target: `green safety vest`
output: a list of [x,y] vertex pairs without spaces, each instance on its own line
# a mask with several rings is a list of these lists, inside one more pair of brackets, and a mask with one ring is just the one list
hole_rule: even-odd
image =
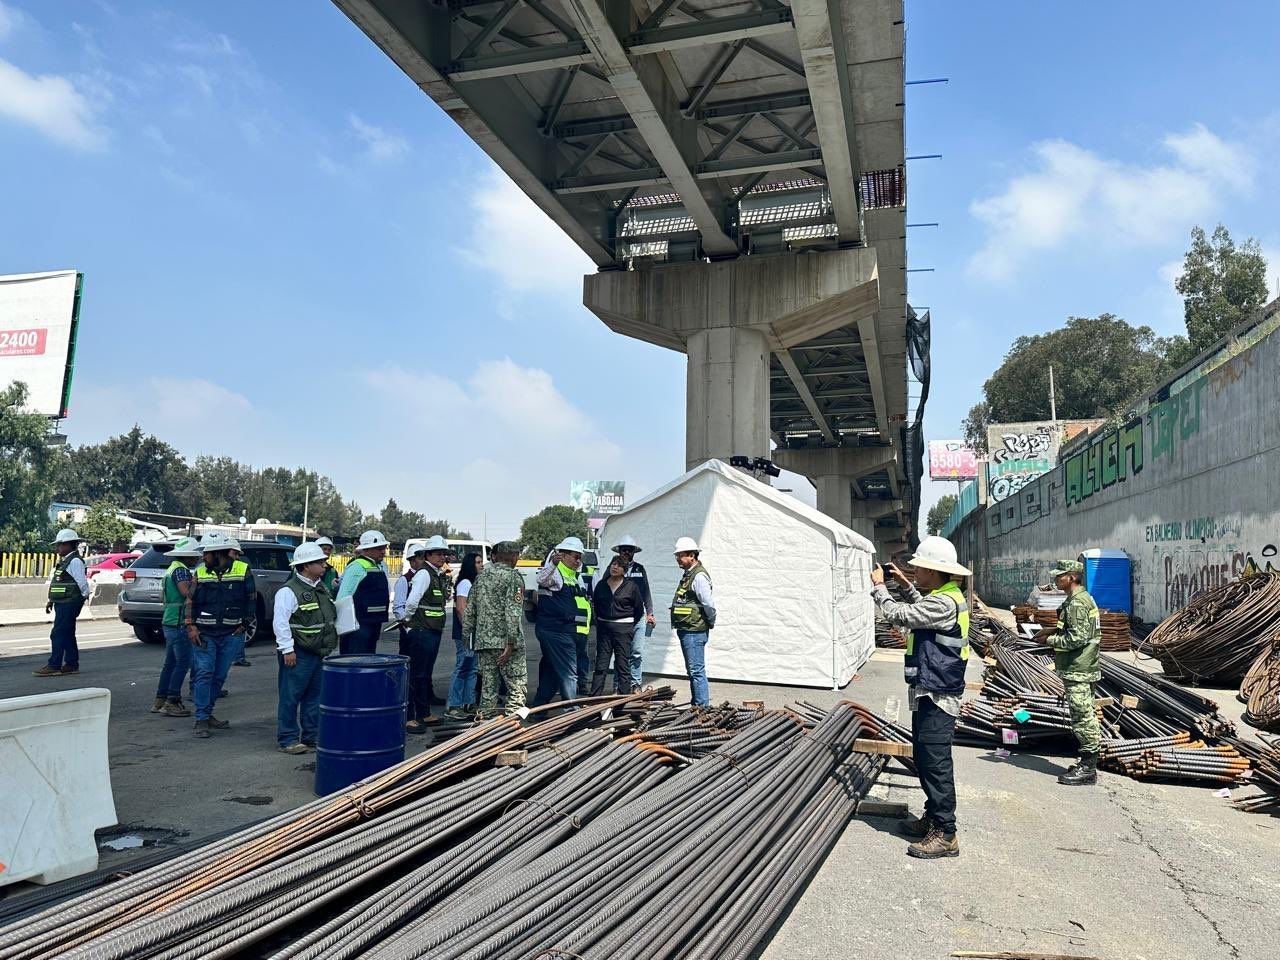
[[710,626],[692,588],[694,578],[699,573],[707,574],[709,580],[709,574],[700,562],[696,562],[693,566],[686,570],[676,590],[670,610],[672,627],[685,632],[700,633],[708,631]]
[[82,601],[84,597],[79,585],[69,573],[67,569],[71,560],[78,558],[78,553],[72,552],[61,558],[57,563],[48,588],[48,601],[54,604],[61,604]]
[[295,572],[284,586],[294,594],[298,602],[298,607],[290,617],[289,623],[295,646],[322,657],[326,656],[338,647],[339,637],[336,626],[336,607],[323,583],[313,586],[303,581]]
[[162,624],[166,626],[179,626],[182,621],[182,610],[186,600],[182,595],[173,576],[176,570],[189,570],[186,564],[174,559],[166,571],[163,583],[164,610]]
[[424,566],[415,576],[427,575],[430,581],[414,613],[406,622],[410,629],[424,629],[443,632],[445,621],[448,593],[446,582],[443,577],[429,566]]
[[579,581],[579,574],[571,568],[558,561],[557,566],[560,572],[566,588],[574,590],[574,598],[576,611],[575,622],[575,632],[582,635],[588,635],[590,631],[592,615],[592,608],[589,595]]
[[336,569],[331,565],[326,565],[326,569],[321,579],[321,584],[328,592],[331,598],[336,599],[339,587],[339,575]]
[[195,570],[197,591],[194,602],[195,612],[194,620],[197,628],[239,627],[252,613],[244,596],[244,583],[250,576],[249,566],[244,560],[234,560],[228,571],[220,575],[202,565]]

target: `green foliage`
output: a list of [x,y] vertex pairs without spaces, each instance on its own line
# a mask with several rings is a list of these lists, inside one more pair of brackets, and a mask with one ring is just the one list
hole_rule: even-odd
[[955,507],[958,497],[953,494],[944,494],[928,512],[926,520],[926,527],[929,535],[938,535],[950,516]]
[[987,428],[991,422],[989,405],[985,401],[981,401],[970,408],[969,413],[962,424],[964,443],[980,455],[987,455]]
[[0,391],[0,548],[10,551],[29,551],[50,537],[48,510],[53,494],[52,474],[55,455],[47,445],[49,422],[43,415],[24,412],[28,392],[25,383],[15,382]]
[[170,513],[187,513],[195,495],[191,473],[185,461],[175,448],[153,436],[144,434],[136,424],[128,433],[111,438],[103,443],[64,450],[59,460],[56,484],[61,498],[78,502],[92,503],[102,500],[110,500],[132,508]]
[[447,520],[428,520],[424,514],[414,511],[406,511],[400,508],[394,498],[390,498],[379,516],[370,515],[364,519],[364,527],[378,529],[389,541],[399,544],[409,539],[439,535],[449,539],[472,540],[470,533],[453,528]]
[[91,508],[85,517],[76,527],[77,532],[87,543],[91,549],[96,548],[110,551],[118,545],[127,546],[133,534],[134,529],[132,525],[118,517],[119,508],[105,501],[97,501]]
[[1250,237],[1238,249],[1224,225],[1218,224],[1210,240],[1200,226],[1193,228],[1191,247],[1185,255],[1182,273],[1174,285],[1184,299],[1184,316],[1190,348],[1180,360],[1185,363],[1226,334],[1234,327],[1250,317],[1267,299],[1266,271],[1267,265],[1258,242]]
[[587,542],[589,530],[587,514],[582,510],[566,505],[551,505],[544,508],[538,513],[525,519],[521,525],[520,538],[527,555],[540,559],[566,537],[574,535]]

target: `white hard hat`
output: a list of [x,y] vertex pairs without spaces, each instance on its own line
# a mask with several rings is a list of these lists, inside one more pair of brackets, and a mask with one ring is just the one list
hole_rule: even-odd
[[370,530],[362,533],[358,542],[357,549],[362,550],[388,546],[389,542],[381,533],[375,530]]
[[911,566],[930,569],[949,574],[963,576],[970,576],[972,571],[958,563],[956,549],[953,543],[940,536],[928,536],[919,543],[915,554],[908,562]]
[[244,552],[238,540],[232,537],[227,537],[227,548],[239,552]]
[[554,549],[561,551],[575,552],[581,554],[585,553],[585,548],[580,538],[572,536],[568,536]]
[[175,543],[172,549],[169,551],[168,556],[174,558],[195,558],[201,555],[200,545],[196,539],[189,537],[181,537]]
[[613,552],[618,552],[621,548],[628,547],[632,549],[637,553],[642,551],[642,548],[638,546],[633,536],[628,535],[621,538],[612,548]]
[[199,548],[202,553],[225,551],[233,549],[231,540],[224,534],[220,532],[212,532],[205,535],[199,544]]
[[439,535],[433,535],[415,552],[426,551],[426,552],[439,551],[448,551],[449,547],[445,539]]
[[295,550],[289,565],[294,567],[313,562],[327,560],[318,543],[302,543]]
[[55,543],[73,543],[82,542],[83,538],[73,529],[69,528],[62,528],[56,535],[53,541]]
[[328,536],[323,536],[314,541],[315,545],[319,547],[328,546],[332,548],[335,546],[333,542]]
[[699,547],[696,541],[692,537],[684,536],[677,539],[673,552],[677,554],[687,552],[699,552]]

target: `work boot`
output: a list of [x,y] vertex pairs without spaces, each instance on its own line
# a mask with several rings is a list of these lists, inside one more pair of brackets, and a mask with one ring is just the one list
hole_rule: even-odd
[[454,708],[446,711],[443,717],[447,720],[454,721],[470,721],[474,715],[474,711],[468,712],[462,708]]
[[934,859],[959,856],[960,852],[956,833],[946,834],[936,827],[932,827],[923,840],[909,845],[907,849],[907,854],[912,857],[922,859]]
[[64,665],[60,671],[60,675],[74,675],[79,673],[78,666],[68,665]]
[[180,698],[171,698],[166,700],[163,707],[160,712],[163,715],[171,717],[186,717],[191,716],[191,711],[185,707]]
[[161,697],[156,697],[149,712],[154,714],[158,714],[162,712],[167,702],[167,698]]
[[1072,786],[1093,785],[1097,783],[1097,754],[1081,754],[1078,762],[1066,772],[1057,778],[1059,784]]
[[33,676],[40,677],[54,677],[62,675],[62,669],[51,667],[47,665],[33,671]]
[[283,746],[279,747],[280,752],[292,755],[304,754],[308,752],[308,748],[301,743],[294,743],[287,746]]
[[932,819],[923,813],[919,818],[908,818],[900,822],[897,832],[901,835],[912,839],[921,840],[928,835],[932,827]]
[[194,724],[193,736],[197,738],[210,738],[210,721],[206,719],[205,720],[197,719]]
[[206,721],[211,729],[227,729],[230,725],[229,721],[220,720],[212,716]]

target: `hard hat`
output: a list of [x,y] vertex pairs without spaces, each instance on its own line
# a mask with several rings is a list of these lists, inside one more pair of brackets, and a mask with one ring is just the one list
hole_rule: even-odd
[[325,546],[334,547],[333,541],[328,536],[323,536],[314,541],[315,545],[321,547]]
[[233,550],[237,552],[244,552],[238,540],[232,537],[227,537],[227,549]]
[[62,528],[56,535],[53,541],[55,543],[75,543],[82,542],[83,538],[74,530],[70,528]]
[[427,552],[438,551],[448,551],[449,547],[445,539],[439,535],[432,535],[423,545],[420,549]]
[[313,562],[326,560],[323,551],[317,543],[312,542],[302,544],[297,547],[290,562],[290,566],[296,567]]
[[561,551],[575,552],[581,554],[585,553],[585,548],[580,538],[572,536],[568,536],[554,549]]
[[908,562],[911,566],[935,570],[953,575],[970,576],[972,571],[958,563],[956,548],[949,540],[939,536],[928,536],[919,543],[915,554]]
[[224,534],[220,532],[212,532],[205,535],[201,541],[199,547],[202,553],[225,551],[233,549],[230,539]]
[[628,535],[621,538],[612,548],[613,552],[618,552],[621,548],[628,547],[632,549],[637,553],[642,551],[642,548],[637,545],[633,537]]
[[172,549],[169,551],[168,556],[172,558],[195,558],[201,556],[201,551],[199,543],[195,538],[189,537],[181,537],[175,543]]
[[389,542],[381,533],[375,530],[370,530],[362,533],[358,542],[357,549],[362,550],[371,549],[388,546]]
[[684,536],[677,539],[673,552],[676,554],[687,552],[699,552],[700,549],[696,541],[692,537]]

